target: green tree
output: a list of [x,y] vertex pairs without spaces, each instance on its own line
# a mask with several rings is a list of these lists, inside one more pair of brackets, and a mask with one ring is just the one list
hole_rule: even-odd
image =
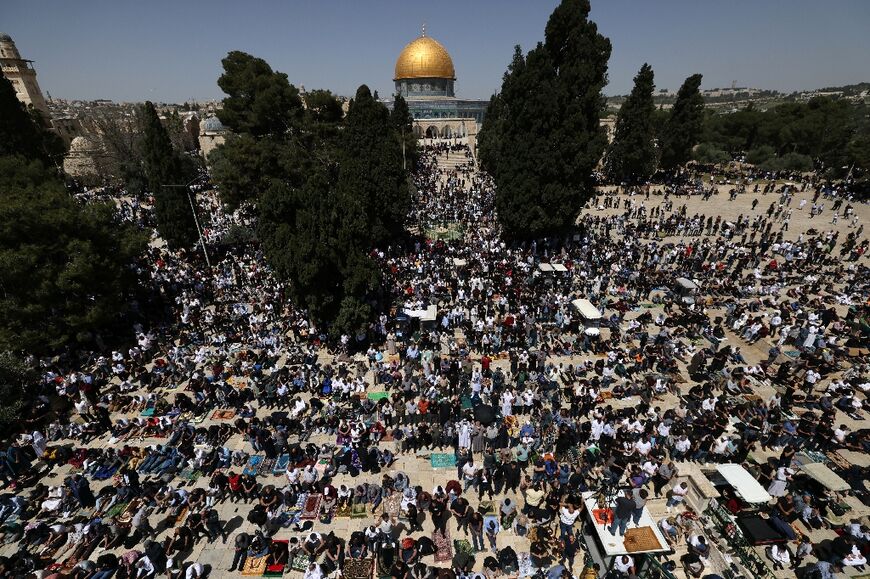
[[29,160],[20,155],[0,158],[0,267],[0,351],[24,351],[37,354],[49,353],[79,342],[90,342],[95,334],[115,329],[127,307],[127,296],[135,284],[135,276],[129,266],[146,245],[144,236],[128,225],[120,223],[115,216],[115,208],[109,204],[78,205],[67,192],[62,181],[38,160]]
[[720,164],[729,162],[731,160],[731,156],[725,151],[717,147],[715,144],[705,142],[698,145],[694,151],[693,158],[698,162],[704,164]]
[[297,127],[302,119],[303,111],[302,101],[298,90],[289,82],[286,74],[274,71],[264,60],[240,51],[231,51],[222,61],[224,72],[218,80],[218,86],[228,95],[224,98],[222,109],[217,112],[217,116],[226,127],[238,133],[249,133],[254,136],[273,135],[290,131]]
[[592,173],[606,145],[606,133],[600,125],[600,116],[605,106],[602,90],[607,80],[607,64],[611,49],[610,41],[598,32],[596,24],[588,19],[590,7],[588,0],[563,0],[550,16],[545,31],[545,42],[539,44],[525,56],[517,49],[503,81],[500,93],[492,100],[481,134],[480,151],[483,164],[494,176],[497,186],[496,204],[499,220],[506,235],[518,238],[531,238],[558,233],[573,226],[580,208],[594,191]]
[[149,100],[139,111],[140,123],[142,130],[142,157],[149,188],[154,198],[158,232],[171,249],[190,248],[198,238],[196,223],[193,217],[189,190],[186,185],[195,173],[178,152],[173,147],[168,133],[161,121],[153,104]]
[[268,137],[256,137],[250,134],[229,134],[224,143],[218,146],[209,157],[209,162],[212,178],[218,185],[221,201],[229,209],[238,208],[243,202],[257,200],[271,185],[274,177],[281,174],[283,144],[281,140]]
[[46,164],[55,165],[59,164],[65,152],[64,144],[57,135],[45,128],[45,122],[36,110],[28,111],[27,107],[17,99],[14,87],[9,80],[0,75],[0,156],[20,154],[29,159],[40,159]]
[[341,104],[335,96],[328,90],[317,89],[306,93],[304,99],[306,109],[316,123],[327,123],[335,124],[341,122],[344,114]]
[[32,368],[28,367],[22,360],[8,352],[2,352],[0,356],[0,397],[3,401],[0,411],[0,436],[7,436],[14,427],[20,423],[25,405],[26,391],[33,386],[38,378]]
[[400,142],[403,146],[403,152],[406,168],[410,171],[415,168],[418,159],[417,140],[413,125],[413,118],[408,107],[407,103],[401,94],[395,94],[393,109],[390,114],[390,120]]
[[704,102],[699,90],[702,79],[702,74],[694,74],[686,79],[678,91],[677,96],[664,130],[659,139],[659,143],[661,151],[660,164],[663,169],[670,170],[685,164],[692,158],[692,149],[699,141],[703,130],[704,110]]
[[407,173],[402,166],[402,152],[387,108],[373,98],[367,86],[361,85],[351,103],[340,139],[340,167],[337,188],[340,203],[348,209],[344,214],[343,227],[347,228],[348,243],[359,244],[364,251],[373,246],[385,244],[402,236],[404,223],[410,208],[411,196]]
[[653,100],[654,84],[654,73],[649,64],[645,63],[634,79],[634,87],[618,112],[614,138],[607,153],[605,167],[607,173],[611,180],[619,182],[636,182],[646,180],[656,169],[656,160],[655,137],[653,119],[655,108]]

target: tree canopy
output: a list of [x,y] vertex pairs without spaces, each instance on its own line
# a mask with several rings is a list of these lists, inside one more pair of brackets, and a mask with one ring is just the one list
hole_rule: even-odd
[[659,139],[661,153],[660,164],[663,169],[670,170],[683,165],[691,159],[693,147],[699,142],[703,128],[704,112],[704,101],[699,89],[702,81],[702,74],[695,74],[688,77],[681,86]]
[[403,169],[401,146],[387,107],[374,99],[368,87],[362,84],[357,91],[348,111],[340,141],[340,167],[337,185],[339,200],[344,208],[344,228],[350,242],[354,242],[365,248],[382,245],[402,236],[405,219],[410,208],[411,198],[407,172]]
[[62,181],[38,160],[29,160],[20,155],[0,158],[0,267],[0,349],[36,353],[52,352],[70,344],[90,341],[96,333],[112,329],[126,310],[127,295],[136,278],[128,266],[144,248],[145,236],[116,220],[114,207],[107,204],[78,205],[68,193]]
[[[213,153],[213,174],[219,186],[223,202],[232,206],[247,201],[255,202],[259,221],[257,235],[269,263],[286,283],[291,299],[307,308],[314,321],[344,332],[354,332],[369,321],[381,291],[380,273],[369,255],[373,248],[400,241],[411,200],[408,176],[402,165],[401,130],[409,125],[409,115],[391,114],[364,85],[359,88],[345,117],[340,103],[328,90],[306,92],[304,109],[294,96],[299,94],[284,75],[274,72],[263,60],[234,51],[224,61],[224,72],[219,83],[228,95],[223,108],[230,104],[231,115],[220,117],[235,133]],[[241,95],[238,87],[251,86],[263,94]],[[405,153],[415,154],[415,141],[408,140]]]
[[174,149],[167,130],[163,125],[153,104],[149,100],[139,111],[139,120],[143,135],[142,152],[143,163],[149,190],[153,194],[158,231],[171,249],[189,248],[196,243],[198,236],[196,224],[192,211],[188,183],[195,175],[195,169]]
[[219,120],[228,128],[238,133],[248,133],[255,136],[273,135],[287,131],[298,125],[303,113],[302,100],[296,87],[290,84],[286,74],[274,71],[264,60],[239,51],[232,51],[222,61],[224,72],[216,83],[226,95],[223,101],[223,106],[217,113]]
[[634,86],[631,93],[622,105],[617,116],[614,139],[609,147],[606,158],[605,168],[610,180],[632,182],[643,181],[655,172],[657,161],[654,119],[655,106],[653,101],[654,83],[654,74],[650,65],[645,63],[634,79]]
[[588,19],[590,8],[588,0],[563,0],[550,16],[545,31],[545,40],[524,56],[518,47],[504,77],[500,92],[492,99],[481,132],[479,148],[483,165],[492,173],[497,185],[496,204],[499,220],[506,235],[519,238],[531,238],[557,233],[572,227],[582,205],[593,193],[592,173],[606,145],[606,134],[599,121],[605,104],[602,90],[607,80],[607,63],[611,50],[610,41],[598,32],[596,24]]
[[56,134],[46,129],[37,112],[31,113],[23,103],[19,101],[12,83],[0,74],[0,135],[4,136],[0,142],[0,157],[10,155],[22,155],[29,159],[37,159],[48,165],[58,165],[66,151],[63,143]]
[[761,111],[752,106],[727,114],[716,114],[709,112],[705,115],[702,138],[705,152],[710,147],[726,151],[730,156],[745,155],[747,161],[767,170],[806,170],[817,169],[835,177],[843,177],[853,166],[870,171],[870,128],[867,105],[850,103],[844,100],[835,100],[825,97],[816,97],[806,102],[789,102]]

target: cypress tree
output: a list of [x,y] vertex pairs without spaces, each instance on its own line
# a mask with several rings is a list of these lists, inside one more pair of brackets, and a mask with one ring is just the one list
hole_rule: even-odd
[[404,145],[404,151],[403,153],[407,170],[410,171],[414,169],[418,158],[417,141],[413,126],[413,118],[408,108],[407,103],[401,94],[396,94],[394,101],[394,105],[390,115],[390,119],[400,143]]
[[656,157],[653,116],[655,109],[653,100],[654,84],[654,73],[649,64],[645,63],[634,79],[634,88],[618,112],[614,137],[607,154],[605,168],[610,179],[618,182],[622,181],[633,182],[645,180],[655,171]]
[[142,154],[149,188],[154,198],[158,232],[171,249],[189,248],[197,241],[198,233],[192,212],[188,189],[184,185],[189,181],[190,173],[185,171],[184,163],[180,156],[173,148],[168,132],[161,122],[153,104],[149,100],[140,110],[140,122],[143,134]]
[[699,89],[702,79],[702,74],[694,74],[686,79],[679,90],[675,101],[659,141],[661,150],[661,168],[671,170],[684,164],[692,158],[692,149],[699,141],[703,130],[704,110],[704,102]]
[[388,243],[402,236],[404,222],[410,208],[411,196],[406,172],[402,167],[402,152],[387,108],[373,98],[368,87],[362,84],[358,89],[349,109],[341,136],[340,168],[337,186],[339,198],[344,207],[360,209],[345,212],[346,235],[354,244],[366,250],[375,245]]
[[563,0],[548,19],[544,43],[540,43],[523,58],[518,49],[503,81],[501,91],[491,102],[481,135],[481,158],[485,166],[492,171],[497,184],[496,203],[499,219],[505,234],[511,237],[528,238],[557,234],[573,226],[581,206],[594,192],[592,173],[606,146],[606,134],[599,122],[605,103],[602,90],[607,80],[607,64],[611,49],[610,41],[600,34],[595,23],[588,20],[590,8],[589,0]]

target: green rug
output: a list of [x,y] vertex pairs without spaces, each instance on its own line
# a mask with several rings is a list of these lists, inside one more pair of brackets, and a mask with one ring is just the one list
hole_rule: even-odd
[[376,401],[390,397],[388,392],[369,392],[366,397],[370,400]]
[[104,518],[109,519],[117,516],[123,513],[128,506],[128,502],[124,502],[122,503],[118,503],[114,505],[105,513]]
[[451,468],[456,466],[456,458],[454,454],[450,453],[432,453],[430,457],[430,463],[433,468]]

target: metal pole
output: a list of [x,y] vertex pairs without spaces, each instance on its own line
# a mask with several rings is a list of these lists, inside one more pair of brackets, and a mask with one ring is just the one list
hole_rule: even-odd
[[164,188],[178,188],[182,187],[186,189],[189,202],[197,230],[200,243],[203,250],[205,259],[210,270],[211,269],[211,265],[205,242],[203,237],[202,232],[191,194],[190,186],[201,178],[199,177],[184,185],[178,185],[174,184],[170,185],[160,185]]
[[186,186],[187,194],[195,222],[198,233],[199,238],[204,254],[205,259],[207,263],[209,270],[211,270],[211,265],[205,242],[202,233],[198,218],[192,198],[191,191],[189,186]]

